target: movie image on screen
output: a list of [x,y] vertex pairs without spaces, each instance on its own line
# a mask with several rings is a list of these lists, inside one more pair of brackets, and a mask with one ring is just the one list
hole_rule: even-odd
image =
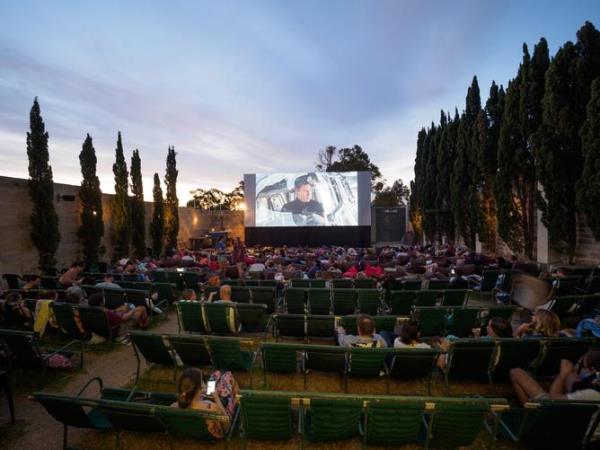
[[256,226],[358,226],[357,176],[356,172],[307,172],[301,173],[256,174]]

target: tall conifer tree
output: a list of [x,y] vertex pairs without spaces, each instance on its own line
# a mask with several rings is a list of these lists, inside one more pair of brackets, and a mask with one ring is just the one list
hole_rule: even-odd
[[49,163],[48,140],[49,136],[45,129],[45,125],[40,112],[40,107],[36,97],[30,112],[30,130],[27,134],[27,151],[29,162],[29,173],[28,188],[33,207],[31,218],[31,239],[38,252],[38,265],[42,273],[54,275],[56,267],[55,255],[60,241],[60,235],[58,227],[58,218],[54,206],[54,190],[52,169]]
[[153,200],[153,208],[152,219],[150,225],[150,233],[152,244],[152,248],[154,257],[159,258],[161,255],[163,250],[164,236],[164,205],[163,194],[160,182],[159,176],[156,172],[154,175]]
[[81,205],[80,216],[81,225],[78,231],[78,235],[81,241],[84,260],[88,266],[93,266],[99,261],[99,257],[102,238],[104,234],[102,196],[100,188],[100,183],[96,173],[97,160],[91,136],[88,133],[79,156],[81,169],[83,178],[79,192],[79,196]]
[[167,156],[165,180],[166,188],[165,215],[165,230],[164,230],[167,248],[170,250],[177,247],[177,239],[179,228],[179,222],[178,209],[179,205],[177,196],[176,187],[178,172],[176,165],[176,153],[174,147],[169,147]]
[[133,196],[131,199],[131,217],[132,239],[132,244],[136,257],[141,258],[146,255],[145,209],[141,167],[141,160],[139,154],[139,150],[135,149],[131,159],[131,189]]
[[115,259],[129,257],[129,249],[131,233],[131,228],[130,205],[128,193],[128,172],[123,150],[121,134],[119,131],[117,142],[117,146],[115,151],[116,159],[113,165],[113,170],[115,182],[115,194],[112,206],[113,238],[113,247]]

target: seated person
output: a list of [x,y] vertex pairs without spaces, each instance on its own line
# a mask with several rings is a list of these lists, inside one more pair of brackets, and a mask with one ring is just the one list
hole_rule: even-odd
[[496,338],[508,338],[513,337],[513,332],[512,327],[510,321],[504,318],[498,317],[492,317],[488,322],[486,329],[485,327],[486,334],[482,335],[482,328],[477,328],[472,330],[473,334],[476,338],[480,337],[484,338],[487,337],[495,339]]
[[60,276],[59,280],[59,284],[65,289],[78,283],[80,279],[80,275],[84,268],[83,263],[75,262],[67,271]]
[[41,279],[38,275],[33,275],[21,289],[24,290],[37,290],[41,288]]
[[3,318],[3,322],[7,325],[18,326],[29,328],[32,326],[33,318],[31,310],[26,306],[24,301],[18,292],[10,292],[2,303],[0,303],[0,314]]
[[344,327],[337,327],[336,332],[336,338],[338,345],[348,347],[371,347],[375,348],[386,347],[386,342],[380,335],[376,333],[374,321],[371,317],[365,314],[361,314],[357,319],[357,324],[358,336],[346,334]]
[[537,309],[533,314],[531,322],[521,324],[515,331],[514,336],[517,337],[533,338],[540,337],[557,337],[559,334],[561,324],[558,316],[553,312],[542,309]]
[[185,289],[182,293],[182,300],[191,301],[196,301],[197,299],[196,292],[192,289]]
[[[182,372],[177,384],[177,401],[171,405],[173,407],[222,413],[226,420],[222,421],[216,420],[207,420],[206,423],[209,433],[216,439],[223,439],[227,434],[237,407],[237,395],[239,392],[239,388],[231,372],[224,372],[216,371],[212,373],[206,386],[203,386],[202,373],[198,368],[187,368]],[[215,381],[215,386],[214,391],[209,394],[207,392],[208,386],[211,381]]]
[[216,296],[216,292],[211,292],[208,299],[209,302],[213,302],[217,303],[224,302],[231,302],[232,300],[231,301],[232,290],[230,285],[222,285],[219,290],[219,300],[214,300],[215,296]]
[[96,284],[95,287],[99,288],[116,289],[122,289],[122,287],[114,282],[114,278],[112,274],[108,273],[104,275],[104,281]]
[[144,306],[134,306],[131,304],[125,304],[120,306],[114,310],[105,309],[103,296],[99,293],[95,293],[90,296],[88,300],[89,306],[99,308],[103,310],[114,335],[118,336],[121,331],[121,325],[125,322],[130,321],[134,321],[139,328],[146,328],[149,324],[149,318],[147,310]]
[[431,346],[426,343],[420,341],[419,323],[413,320],[409,320],[402,323],[400,330],[399,335],[394,341],[393,348],[431,348]]
[[569,360],[561,360],[560,370],[558,375],[554,380],[548,393],[546,392],[534,378],[524,370],[519,368],[513,368],[510,372],[511,381],[516,394],[521,403],[545,399],[558,400],[600,401],[600,349],[590,349],[580,360],[583,370],[580,374]]

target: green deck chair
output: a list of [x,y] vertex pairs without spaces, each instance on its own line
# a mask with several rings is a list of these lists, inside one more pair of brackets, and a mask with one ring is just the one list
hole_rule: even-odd
[[[387,385],[388,381],[387,374],[386,358],[391,352],[392,349],[386,348],[350,348],[347,357],[347,374],[349,377],[372,378],[377,378],[385,376]],[[345,379],[344,391],[348,392],[347,377]]]
[[168,277],[167,272],[163,271],[155,271],[151,272],[150,277],[154,282],[157,282],[168,283]]
[[30,399],[41,404],[44,408],[52,417],[63,425],[63,449],[68,449],[68,427],[98,430],[104,431],[112,429],[112,425],[101,411],[97,407],[97,402],[94,400],[37,392],[31,395]]
[[401,380],[407,380],[426,379],[428,392],[431,393],[431,380],[440,352],[438,349],[416,348],[410,348],[406,349],[396,349],[394,350],[389,370],[390,377]]
[[190,408],[186,409],[173,408],[168,406],[156,406],[154,413],[159,419],[171,437],[175,438],[190,439],[211,442],[216,440],[208,430],[207,420],[223,422],[224,428],[227,428],[227,423],[230,423],[230,418],[225,414],[209,411],[202,411],[194,410]]
[[264,287],[276,287],[280,285],[280,282],[274,279],[267,279],[263,280],[260,280],[259,286]]
[[93,286],[91,285],[82,285],[81,287],[88,299],[91,295],[99,293],[104,297],[104,293],[102,288]]
[[183,280],[183,284],[185,288],[189,289],[193,289],[194,291],[198,291],[199,289],[199,274],[195,272],[188,271],[181,273],[181,276]]
[[492,358],[495,348],[495,344],[493,340],[474,339],[461,339],[451,342],[448,352],[446,365],[443,371],[446,385],[446,391],[449,392],[449,380],[454,378],[469,379],[482,379],[487,377],[491,388],[493,388],[491,373]]
[[252,303],[256,304],[259,303],[265,304],[267,307],[267,311],[270,315],[275,312],[277,307],[276,288],[270,287],[254,287],[250,289],[251,293]]
[[323,315],[306,315],[306,332],[307,338],[315,337],[320,338],[333,338],[335,335],[335,316]]
[[73,305],[65,303],[52,303],[51,306],[55,318],[62,333],[67,336],[77,339],[84,339],[84,334],[80,330],[76,324]]
[[297,337],[306,338],[305,315],[301,314],[276,314],[272,316],[274,321],[273,333],[277,341],[280,336],[291,337]]
[[202,306],[204,321],[208,333],[213,334],[235,334],[239,333],[241,325],[239,321],[239,316],[237,312],[236,303],[230,302],[223,302],[219,303],[203,303]]
[[488,308],[487,307],[488,314],[485,321],[482,321],[482,326],[486,326],[490,318],[496,317],[503,318],[509,321],[511,321],[513,315],[517,308],[513,306],[493,306]]
[[103,289],[104,299],[104,303],[105,307],[112,310],[117,308],[121,306],[126,302],[125,293],[124,289]]
[[137,363],[135,385],[139,382],[140,378],[141,364],[140,354],[149,363],[166,366],[170,366],[174,367],[174,378],[176,371],[176,366],[174,357],[167,345],[166,339],[163,339],[163,335],[148,332],[138,331],[130,331],[129,335],[132,343]]
[[177,400],[177,394],[173,393],[141,391],[134,388],[102,387],[101,390],[101,399],[106,400],[127,401],[143,403],[161,406],[169,406]]
[[166,305],[170,305],[174,301],[176,297],[174,293],[172,285],[168,283],[155,283],[151,286],[158,296],[157,302]]
[[353,314],[356,312],[357,304],[357,295],[355,289],[339,289],[335,288],[332,292],[334,315],[344,315]]
[[360,423],[363,410],[362,400],[358,399],[321,399],[315,398],[310,400],[310,405],[304,408],[304,438],[310,442],[337,442],[355,437],[359,432]]
[[580,303],[584,296],[578,295],[566,295],[568,296],[555,297],[552,301],[551,305],[549,309],[556,314],[561,318],[568,316],[572,312],[574,312],[578,303]]
[[[238,338],[208,336],[207,339],[212,360],[215,368],[223,370],[231,370],[250,371],[256,356],[256,352],[252,350],[241,349],[242,340]],[[250,384],[253,382],[251,378]]]
[[242,391],[240,403],[241,407],[243,448],[247,448],[247,438],[265,441],[287,441],[292,437],[293,431],[291,401],[290,397],[271,396],[267,393]]
[[483,270],[482,277],[480,282],[469,280],[469,287],[476,291],[484,293],[491,293],[495,287],[497,282],[498,277],[502,272],[502,270]]
[[323,315],[330,314],[331,310],[331,290],[324,288],[310,288],[308,291],[308,310],[310,314],[319,314]]
[[435,403],[435,409],[430,418],[427,428],[427,435],[426,448],[454,449],[460,447],[471,445],[484,427],[483,425],[484,419],[490,410],[490,405],[486,402],[473,402],[466,400],[463,402],[448,402],[440,401]]
[[168,283],[172,284],[174,285],[176,290],[178,291],[182,291],[184,287],[184,283],[182,275],[182,273],[175,271],[171,271],[167,272],[167,277]]
[[467,298],[470,291],[462,289],[447,289],[443,291],[441,305],[444,306],[461,307],[467,304]]
[[417,291],[416,294],[415,306],[420,307],[428,306],[430,307],[435,306],[442,295],[443,291],[433,290],[423,290],[421,291]]
[[419,321],[420,332],[422,336],[444,336],[446,328],[446,320],[448,311],[447,308],[441,307],[418,307],[414,309],[413,315],[413,319]]
[[113,339],[113,330],[110,326],[105,313],[102,309],[93,307],[79,307],[78,309],[83,328],[88,332],[93,332],[110,341]]
[[593,295],[585,295],[577,306],[576,315],[585,315],[592,312],[600,306],[600,294],[595,294]]
[[468,337],[472,335],[472,329],[478,325],[478,317],[480,312],[480,308],[458,307],[458,308],[449,308],[449,314],[447,318],[446,333],[460,337]]
[[444,290],[448,289],[449,280],[433,279],[432,279],[427,282],[427,288],[430,290]]
[[419,279],[413,279],[409,280],[405,280],[402,282],[403,290],[411,290],[416,291],[421,290],[422,286],[422,281]]
[[364,422],[363,427],[364,431],[363,438],[366,444],[397,447],[409,444],[416,444],[417,440],[422,424],[422,420],[425,410],[425,401],[391,401],[381,400],[377,401],[371,400],[367,404],[367,411],[364,417]]
[[325,288],[326,286],[326,280],[322,279],[311,279],[310,282],[310,288]]
[[293,374],[297,372],[298,361],[297,352],[303,348],[295,344],[268,343],[264,342],[261,346],[261,352],[263,364],[263,378],[265,386],[267,385],[267,373],[272,373]]
[[304,389],[306,389],[307,383],[307,376],[310,371],[316,371],[331,372],[340,374],[343,381],[345,380],[347,364],[347,348],[337,346],[317,345],[305,345],[302,363],[302,367],[304,378]]
[[267,307],[263,304],[247,304],[244,303],[236,305],[237,312],[242,332],[266,332],[267,320]]
[[357,289],[358,297],[358,311],[361,313],[368,314],[374,316],[378,313],[379,308],[380,304],[380,292],[376,289]]
[[332,279],[332,285],[333,289],[351,289],[354,287],[353,282],[353,280],[348,278],[334,278],[336,279]]
[[411,314],[414,305],[416,300],[416,291],[412,290],[402,290],[398,291],[391,291],[390,296],[389,302],[391,307],[391,313],[395,315],[403,316],[407,316]]
[[[148,290],[137,289],[133,290],[129,289],[125,290],[126,294],[126,301],[136,306],[140,306],[147,307],[148,305],[147,299],[151,297],[151,292]],[[159,301],[154,302],[154,305],[163,309],[167,302],[166,300]],[[150,313],[152,314],[152,310],[150,309]]]
[[377,281],[376,279],[371,278],[368,278],[364,279],[355,279],[354,282],[354,287],[357,289],[373,289],[376,287]]
[[584,402],[579,403],[566,400],[543,400],[543,401],[526,404],[526,408],[514,408],[501,416],[499,435],[518,444],[523,443],[529,449],[541,450],[556,449],[583,449],[589,438],[588,432],[590,424],[599,407],[598,403]]
[[293,288],[297,288],[306,289],[310,287],[310,280],[306,279],[294,279],[292,280],[291,281],[291,285]]
[[208,344],[206,341],[205,336],[195,335],[168,335],[167,338],[169,342],[169,345],[174,353],[179,359],[184,366],[193,367],[214,366],[211,356]]
[[397,323],[397,317],[392,315],[382,315],[378,316],[373,316],[372,318],[375,323],[375,327],[377,332],[384,331],[389,331],[393,332]]
[[179,329],[180,333],[182,330],[189,333],[206,333],[202,310],[202,303],[195,301],[186,301],[182,300],[177,302],[176,303]]
[[550,338],[545,340],[541,359],[535,363],[535,373],[539,376],[547,376],[559,374],[560,363],[561,359],[566,359],[575,364],[590,348],[594,343],[594,338]]
[[507,338],[497,339],[497,345],[492,372],[493,379],[508,380],[510,369],[515,368],[529,369],[532,364],[540,353],[542,339],[537,339]]
[[231,297],[232,301],[239,303],[250,303],[250,290],[248,287],[238,286],[231,286]]
[[304,314],[306,306],[306,289],[293,287],[285,289],[284,297],[287,310],[287,313],[296,314]]

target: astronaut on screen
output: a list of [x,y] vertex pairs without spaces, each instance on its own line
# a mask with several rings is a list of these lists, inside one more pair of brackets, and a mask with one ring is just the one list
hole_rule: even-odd
[[308,173],[257,175],[256,218],[256,226],[311,226],[334,225],[356,225],[357,217],[356,194],[356,174],[310,172]]

